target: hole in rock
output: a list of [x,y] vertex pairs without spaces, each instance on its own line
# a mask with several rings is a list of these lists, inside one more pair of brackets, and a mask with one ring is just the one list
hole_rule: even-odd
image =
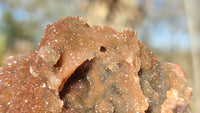
[[87,27],[90,27],[89,24],[85,23],[86,28]]
[[[93,59],[91,60],[87,60],[76,69],[74,73],[70,76],[64,85],[63,89],[59,92],[60,99],[63,100],[64,104],[64,107],[67,108],[69,107],[70,102],[68,101],[69,99],[65,96],[68,94],[72,91],[72,93],[78,94],[80,95],[74,95],[78,97],[79,96],[83,96],[79,94],[81,94],[85,92],[89,87],[89,82],[86,77],[87,77],[87,74],[91,68],[94,60]],[[80,89],[80,86],[86,86],[85,89]],[[76,93],[77,92],[79,93]]]
[[63,56],[61,54],[60,57],[56,64],[53,66],[56,68],[58,68],[62,66],[63,58]]
[[123,65],[121,63],[117,63],[117,64],[119,68]]
[[101,46],[100,49],[101,52],[105,52],[106,50],[107,49],[103,46]]

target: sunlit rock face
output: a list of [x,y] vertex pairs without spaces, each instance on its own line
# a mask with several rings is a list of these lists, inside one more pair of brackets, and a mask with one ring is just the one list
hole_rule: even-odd
[[183,72],[179,65],[170,63],[164,63],[160,62],[155,58],[150,50],[143,44],[137,40],[136,34],[135,30],[127,29],[118,32],[106,26],[95,26],[91,27],[87,24],[85,19],[81,17],[68,17],[53,24],[49,24],[46,29],[45,35],[39,44],[37,50],[26,54],[8,58],[0,70],[0,112],[27,112],[52,112],[56,113],[60,112],[67,113],[152,113],[190,113],[189,102],[191,93],[191,89],[187,85],[187,81]]

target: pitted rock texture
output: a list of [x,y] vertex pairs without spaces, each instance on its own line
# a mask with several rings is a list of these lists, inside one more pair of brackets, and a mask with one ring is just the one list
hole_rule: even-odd
[[135,30],[127,29],[118,32],[106,26],[95,26],[91,27],[88,25],[83,17],[68,17],[53,24],[49,24],[46,29],[45,34],[38,46],[38,50],[26,54],[8,58],[0,70],[0,112],[23,112],[27,113],[32,112],[51,112],[56,113],[60,112],[67,113],[161,113],[187,113],[191,112],[188,104],[191,96],[191,90],[187,85],[187,80],[180,66],[176,64],[159,62],[148,48],[143,44],[137,40],[136,34]]

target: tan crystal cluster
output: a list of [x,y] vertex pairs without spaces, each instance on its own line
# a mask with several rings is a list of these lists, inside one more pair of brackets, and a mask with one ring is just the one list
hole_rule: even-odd
[[36,51],[21,55],[8,58],[0,70],[0,112],[17,113],[43,112],[64,113],[189,113],[190,112],[189,102],[191,94],[191,90],[187,85],[187,80],[180,66],[176,64],[159,62],[148,48],[143,44],[137,40],[136,34],[135,30],[127,29],[118,32],[106,26],[95,26],[91,27],[88,25],[83,17],[67,17],[53,24],[49,24],[46,29],[45,35],[40,42]]

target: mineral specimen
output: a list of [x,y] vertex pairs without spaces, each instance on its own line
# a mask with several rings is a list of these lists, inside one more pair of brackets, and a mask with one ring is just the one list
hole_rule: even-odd
[[191,96],[191,90],[187,85],[187,80],[180,66],[176,64],[159,62],[148,48],[143,44],[137,40],[136,34],[135,30],[127,29],[118,32],[106,26],[95,26],[91,27],[87,24],[85,19],[81,17],[68,17],[56,23],[48,25],[44,36],[38,46],[38,50],[22,55],[9,57],[5,62],[2,68],[0,68],[0,112],[16,113],[21,112],[27,113],[32,112],[51,112],[56,113],[60,112],[67,113],[151,113],[173,113],[186,113],[191,112],[188,104]]

